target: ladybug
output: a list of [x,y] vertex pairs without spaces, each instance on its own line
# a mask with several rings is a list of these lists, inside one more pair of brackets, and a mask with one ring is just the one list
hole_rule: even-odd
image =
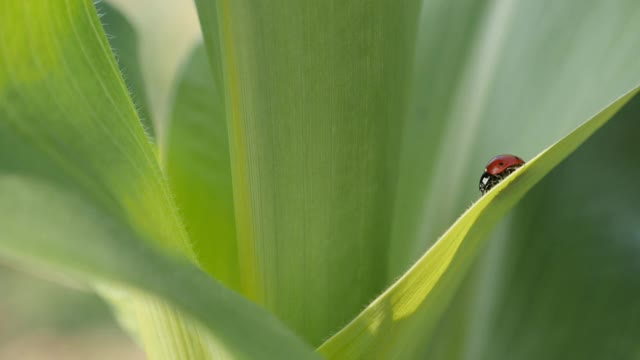
[[518,157],[513,155],[498,155],[490,160],[486,166],[485,171],[480,178],[479,187],[480,191],[483,195],[518,168],[524,165],[525,161]]

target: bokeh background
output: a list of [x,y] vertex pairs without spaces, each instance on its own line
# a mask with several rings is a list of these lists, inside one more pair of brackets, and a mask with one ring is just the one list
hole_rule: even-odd
[[44,275],[26,273],[6,263],[1,263],[0,272],[0,359],[40,360],[75,359],[100,360],[114,359],[129,360],[144,359],[144,355],[140,348],[121,331],[115,322],[107,305],[97,296],[76,284],[60,279],[45,279]]

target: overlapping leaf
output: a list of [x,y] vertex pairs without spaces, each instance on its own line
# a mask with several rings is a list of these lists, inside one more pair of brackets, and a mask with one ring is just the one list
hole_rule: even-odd
[[[66,271],[89,280],[148,293],[143,298],[135,297],[141,318],[148,314],[142,338],[164,337],[163,347],[153,347],[150,354],[156,358],[188,358],[193,354],[209,355],[213,341],[239,358],[314,358],[314,352],[265,312],[219,284],[185,261],[195,259],[153,149],[139,121],[91,1],[45,1],[36,3],[0,1],[0,199],[0,254],[15,260]],[[179,311],[155,300],[148,300],[147,296],[158,297],[177,307]],[[181,311],[195,317],[205,328],[194,325]]]
[[202,265],[211,274],[217,279],[232,287],[239,288],[238,279],[241,271],[238,267],[232,194],[228,140],[224,107],[224,100],[212,77],[204,48],[201,44],[195,50],[190,59],[185,65],[181,80],[175,89],[176,95],[170,123],[167,156],[167,172],[186,226]]
[[101,14],[101,20],[111,46],[114,52],[120,70],[129,89],[137,110],[138,116],[142,122],[145,129],[149,135],[154,136],[154,125],[151,116],[145,83],[143,78],[143,74],[139,57],[140,47],[140,40],[134,28],[124,16],[118,11],[107,3],[100,3],[98,9]]

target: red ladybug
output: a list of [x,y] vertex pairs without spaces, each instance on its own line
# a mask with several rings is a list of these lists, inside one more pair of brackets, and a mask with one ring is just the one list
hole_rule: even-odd
[[513,155],[499,155],[490,160],[485,169],[485,171],[480,178],[479,188],[482,194],[484,194],[525,163],[521,158]]

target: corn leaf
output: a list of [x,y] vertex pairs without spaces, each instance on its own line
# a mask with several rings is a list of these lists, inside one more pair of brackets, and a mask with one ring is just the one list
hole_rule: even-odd
[[[640,9],[634,0],[594,0],[558,3],[554,1],[450,1],[428,0],[423,3],[417,45],[414,84],[404,137],[388,260],[388,278],[392,280],[404,273],[478,196],[477,180],[488,159],[500,153],[512,153],[528,160],[549,144],[564,136],[591,115],[640,82],[639,49],[635,36],[640,30]],[[473,359],[473,351],[464,353],[464,342],[486,326],[476,306],[491,298],[493,278],[500,278],[495,265],[509,260],[509,252],[499,244],[491,247],[461,288],[433,334],[422,328],[415,331],[425,334],[412,357]],[[513,225],[506,220],[488,242],[501,244]],[[419,347],[429,350],[425,354]]]
[[[206,327],[222,346],[238,358],[315,358],[315,354],[270,315],[214,281],[208,276],[183,260],[168,257],[139,239],[138,235],[107,212],[87,202],[83,195],[30,174],[6,172],[4,167],[0,177],[0,194],[3,200],[0,204],[0,225],[3,231],[0,241],[0,255],[30,266],[46,267],[58,271],[63,271],[88,281],[96,281],[126,288],[132,288],[166,300],[184,310]],[[145,312],[169,313],[177,323],[184,322],[183,316],[145,299],[137,299],[145,304]],[[168,335],[165,339],[170,342],[192,334],[188,325],[173,326],[166,323]],[[209,354],[197,347],[184,347],[184,353]],[[160,346],[149,349],[152,355],[164,350]],[[176,328],[187,328],[186,334],[176,335]],[[180,356],[181,360],[190,356]]]
[[[12,259],[66,271],[91,281],[111,284],[162,299],[157,310],[148,307],[146,296],[139,297],[141,317],[149,319],[142,332],[142,338],[149,338],[165,348],[151,347],[149,353],[155,358],[187,359],[194,355],[210,356],[212,341],[241,358],[313,358],[317,355],[268,314],[219,284],[187,262],[197,262],[150,142],[141,125],[91,1],[61,1],[26,2],[0,1],[0,222],[0,253]],[[193,316],[205,327],[193,326]],[[166,305],[164,301],[176,306],[177,310]]]
[[139,117],[148,135],[154,136],[154,125],[151,116],[143,74],[139,57],[140,43],[137,33],[126,17],[115,8],[106,3],[101,3],[98,8],[101,15],[100,19],[119,67],[134,103]]
[[627,102],[638,92],[639,88],[635,89],[620,98],[558,142],[545,150],[481,198],[457,220],[453,226],[398,280],[350,323],[320,347],[320,352],[332,359],[359,359],[395,357],[402,358],[413,355],[413,348],[430,333],[416,330],[435,325],[447,303],[481,248],[482,241],[494,224],[538,182],[602,126]]
[[214,74],[219,63],[223,79],[232,169],[239,261],[242,272],[242,292],[271,311],[313,344],[318,344],[351,318],[385,285],[386,257],[399,141],[415,38],[418,1],[340,1],[301,2],[296,0],[216,1],[197,1],[204,35]]
[[193,52],[184,69],[176,88],[176,94],[170,123],[167,156],[167,172],[186,226],[202,266],[217,279],[234,288],[239,288],[239,276],[241,269],[238,268],[229,151],[223,99],[221,92],[216,86],[210,71],[204,47],[200,44]]
[[604,0],[570,1],[536,0],[462,1],[426,0],[422,8],[416,52],[416,64],[398,177],[398,186],[389,252],[389,280],[399,276],[440,236],[477,196],[477,179],[488,160],[497,154],[512,153],[528,160],[640,82],[640,49],[636,39],[640,29],[640,9],[635,0]]
[[[556,359],[567,358],[600,359],[608,358],[632,359],[640,350],[636,340],[640,332],[638,306],[639,284],[636,280],[639,275],[638,260],[640,256],[638,241],[640,230],[640,192],[637,185],[640,169],[637,158],[640,148],[637,138],[640,128],[640,96],[636,95],[621,111],[562,164],[556,168],[517,205],[512,214],[493,235],[487,252],[469,280],[474,282],[474,291],[459,293],[447,313],[461,312],[469,313],[466,325],[455,331],[444,331],[443,338],[452,337],[459,339],[460,359],[491,359],[507,357],[521,359]],[[437,354],[437,350],[424,355],[431,359],[451,359],[455,357]]]

